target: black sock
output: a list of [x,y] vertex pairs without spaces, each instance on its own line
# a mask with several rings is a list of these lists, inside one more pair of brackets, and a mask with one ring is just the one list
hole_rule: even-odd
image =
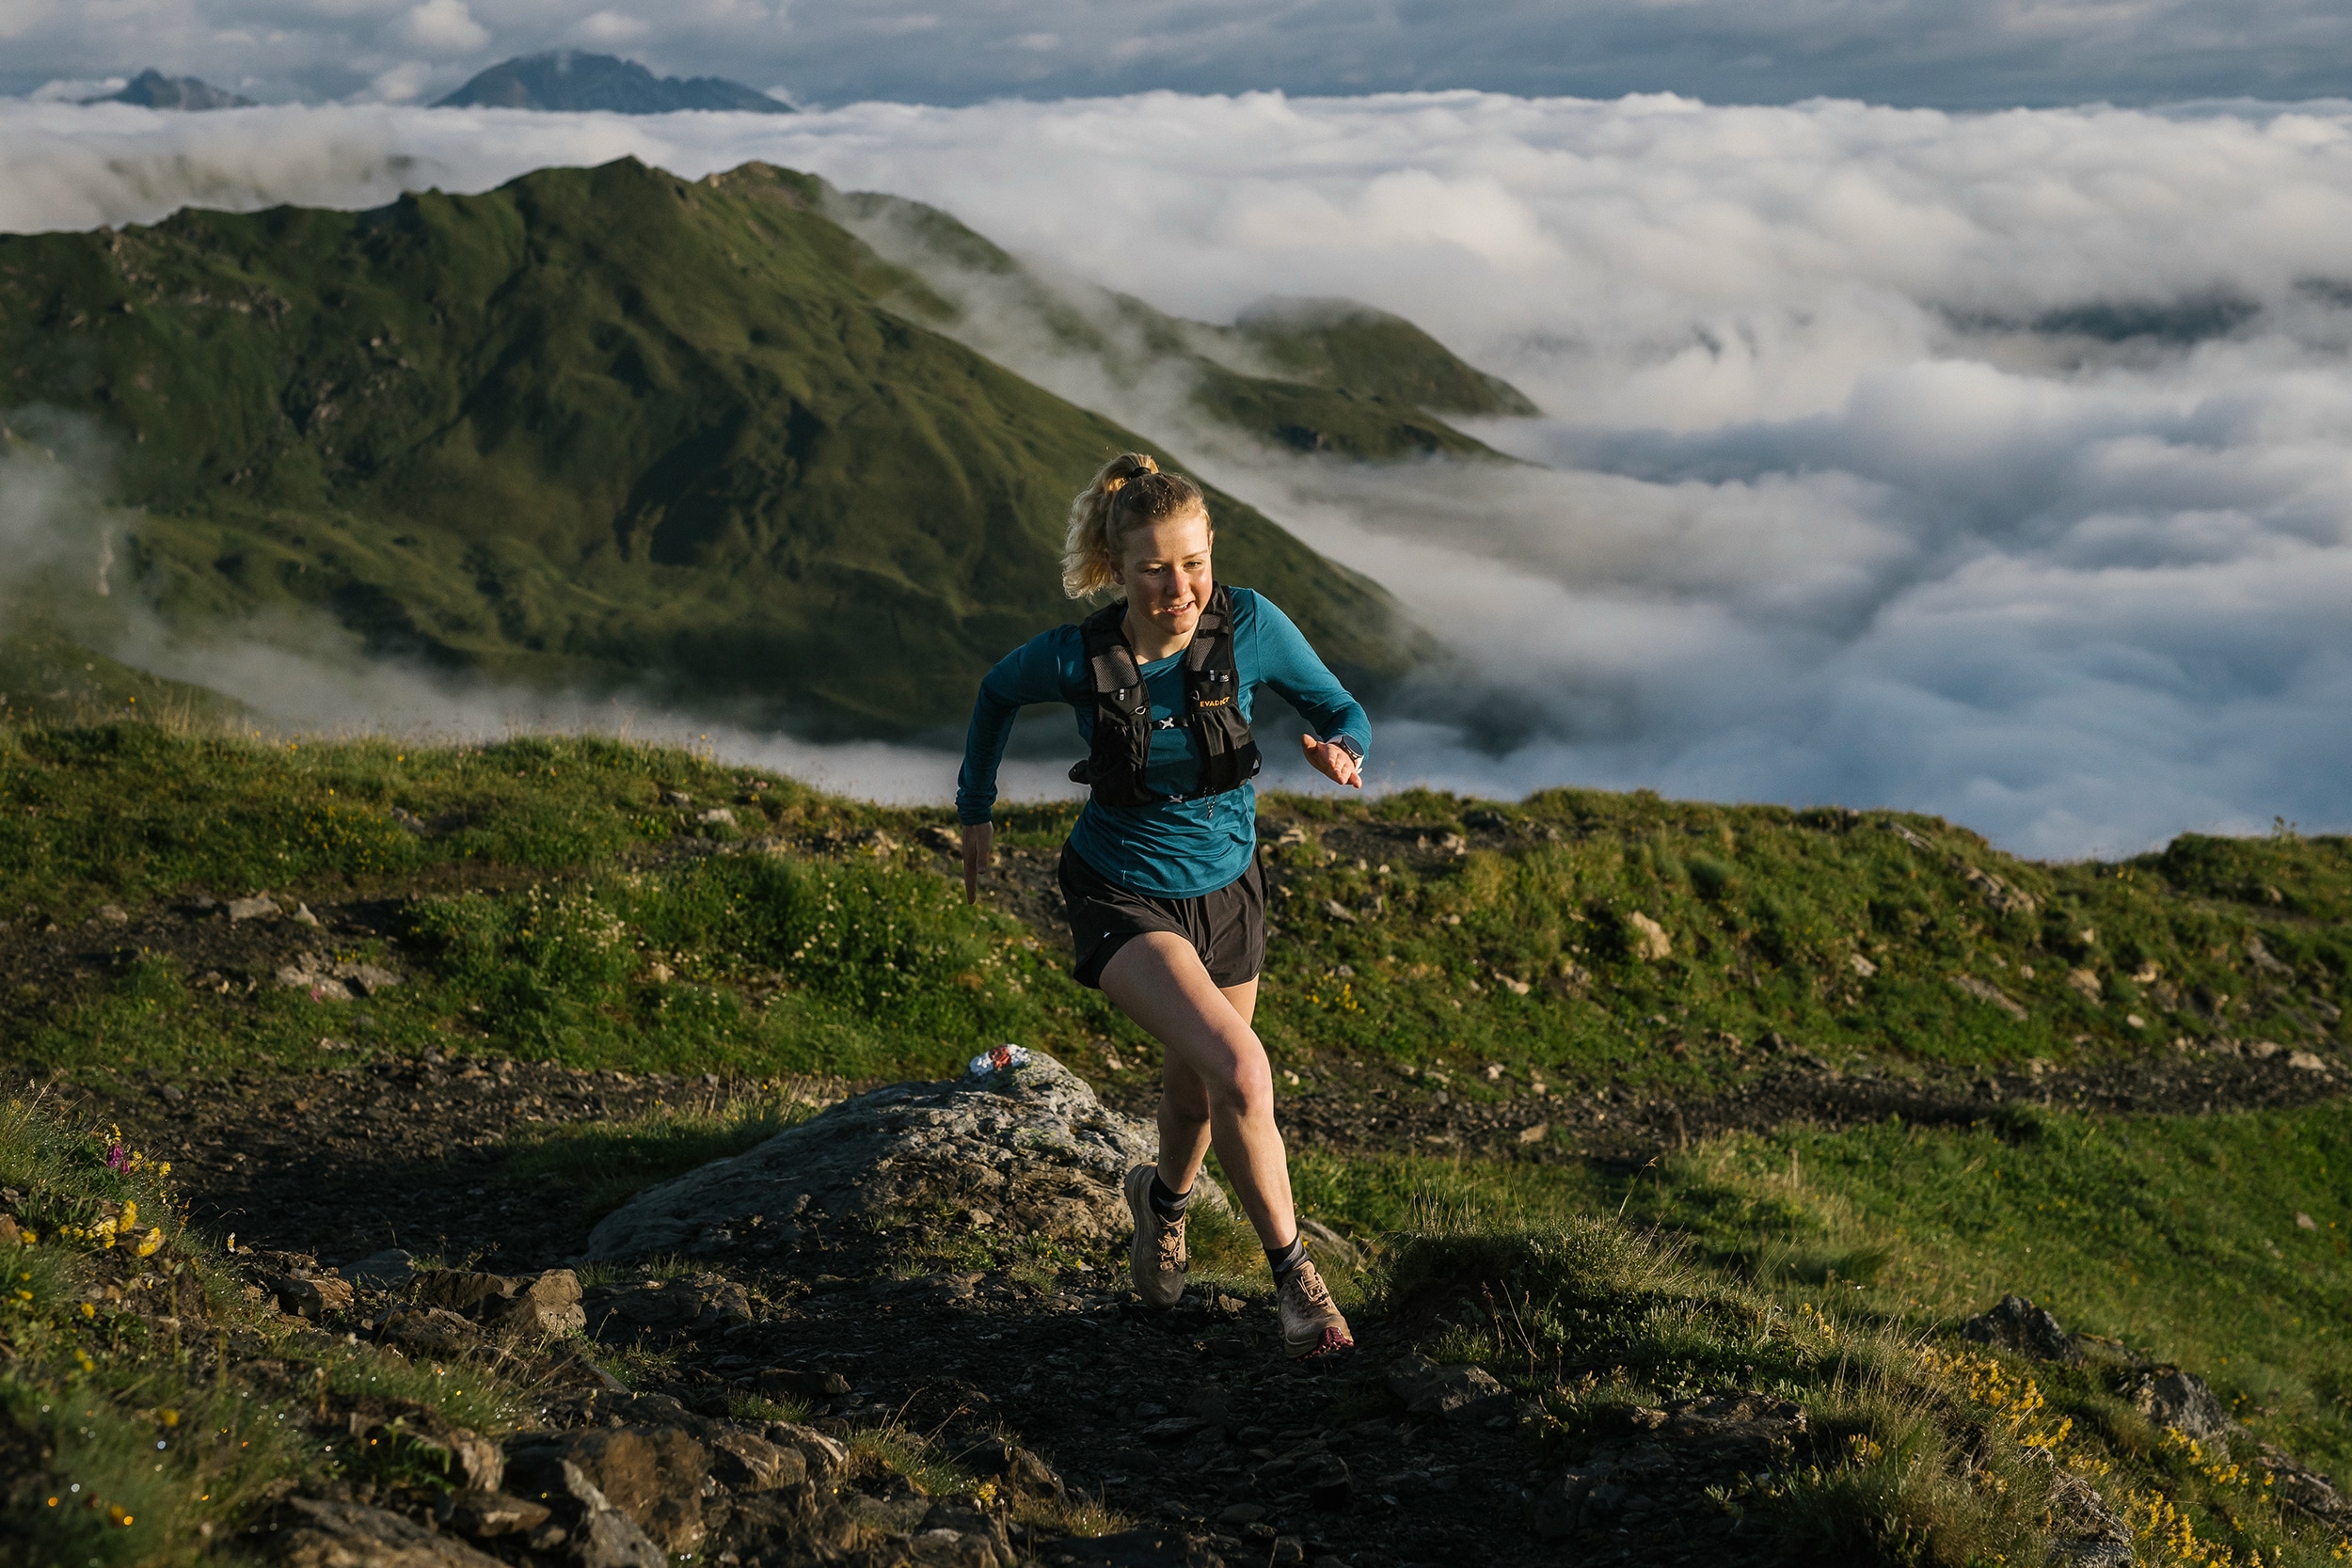
[[1190,1191],[1181,1194],[1175,1193],[1161,1180],[1155,1169],[1150,1184],[1149,1202],[1154,1213],[1161,1221],[1171,1223],[1182,1218],[1192,1197]]
[[1288,1245],[1280,1249],[1266,1249],[1269,1267],[1278,1284],[1308,1259],[1302,1238],[1295,1237]]

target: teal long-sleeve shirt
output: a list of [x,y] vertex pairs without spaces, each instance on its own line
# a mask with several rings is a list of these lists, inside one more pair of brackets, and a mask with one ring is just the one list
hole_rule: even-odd
[[[1195,897],[1229,885],[1248,869],[1256,844],[1254,786],[1191,800],[1164,800],[1138,807],[1109,807],[1089,800],[1071,834],[1071,847],[1102,876],[1134,891],[1165,897]],[[1030,704],[1067,703],[1074,708],[1080,741],[1091,748],[1095,700],[1079,626],[1070,624],[1034,638],[996,664],[982,681],[972,717],[957,795],[958,817],[966,824],[988,821],[996,795],[996,773],[1017,710]],[[1248,589],[1231,589],[1236,673],[1243,718],[1251,720],[1255,689],[1267,686],[1295,708],[1326,741],[1346,736],[1368,754],[1371,730],[1363,709],[1324,664],[1295,624],[1271,601]],[[1186,794],[1198,787],[1202,755],[1188,724],[1153,731],[1145,784],[1158,795]],[[1181,715],[1184,699],[1181,654],[1140,666],[1155,721]]]

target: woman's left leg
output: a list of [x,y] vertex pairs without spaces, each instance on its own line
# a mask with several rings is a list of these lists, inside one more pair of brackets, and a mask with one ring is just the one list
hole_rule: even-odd
[[1177,1193],[1190,1190],[1208,1147],[1214,1143],[1235,1196],[1269,1252],[1286,1247],[1297,1236],[1284,1149],[1272,1112],[1272,1072],[1262,1046],[1231,991],[1241,991],[1249,1011],[1254,1012],[1255,980],[1227,990],[1215,986],[1189,942],[1169,932],[1149,932],[1128,941],[1104,967],[1100,982],[1106,997],[1166,1047],[1158,1173],[1161,1182]]
[[[1176,1192],[1188,1192],[1196,1180],[1211,1143],[1210,1101],[1207,1087],[1198,1073],[1172,1053],[1164,1053],[1163,1086],[1157,1116],[1159,1138],[1157,1171],[1161,1180]],[[1245,1027],[1252,1023],[1259,981],[1254,977],[1241,985],[1218,988]]]

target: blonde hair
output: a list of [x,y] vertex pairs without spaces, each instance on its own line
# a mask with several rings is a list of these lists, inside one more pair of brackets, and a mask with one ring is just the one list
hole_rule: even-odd
[[1205,512],[1205,500],[1199,487],[1184,476],[1161,472],[1154,459],[1147,453],[1126,452],[1114,457],[1098,471],[1089,487],[1073,499],[1062,562],[1062,584],[1069,597],[1083,599],[1117,586],[1114,568],[1124,535],[1131,530],[1196,509]]

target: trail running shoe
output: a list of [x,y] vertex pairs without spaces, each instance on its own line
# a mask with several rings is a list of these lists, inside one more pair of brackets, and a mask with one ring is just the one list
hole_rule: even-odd
[[1130,1170],[1122,1186],[1135,1224],[1135,1236],[1131,1247],[1131,1276],[1135,1288],[1147,1306],[1165,1308],[1175,1306],[1184,1293],[1187,1262],[1184,1216],[1164,1222],[1151,1206],[1150,1194],[1156,1167],[1148,1164]]
[[1278,1288],[1278,1306],[1286,1354],[1291,1358],[1310,1358],[1354,1347],[1352,1333],[1311,1261],[1303,1260],[1282,1278]]

